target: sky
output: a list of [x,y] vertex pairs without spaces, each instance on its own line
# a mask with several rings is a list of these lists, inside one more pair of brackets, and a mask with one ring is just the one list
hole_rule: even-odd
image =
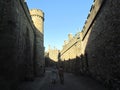
[[68,40],[68,35],[70,32],[74,36],[76,33],[81,31],[84,25],[85,21],[86,20],[92,4],[93,2],[93,0],[49,0],[26,0],[27,4],[29,9],[35,9],[35,8],[39,9],[43,11],[45,16],[43,17],[45,18],[44,25],[44,46],[47,51],[49,44],[51,48],[56,48],[60,50],[61,50],[64,43],[64,40]]

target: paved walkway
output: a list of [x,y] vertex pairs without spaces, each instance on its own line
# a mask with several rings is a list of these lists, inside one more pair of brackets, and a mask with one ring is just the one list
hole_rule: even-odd
[[32,82],[26,82],[21,85],[20,84],[19,90],[106,90],[103,86],[94,80],[93,80],[90,78],[84,76],[80,76],[78,77],[70,73],[65,73],[65,81],[64,85],[60,84],[58,79],[58,82],[55,84],[51,84],[50,79],[50,70],[47,70],[46,73],[45,77],[41,78],[35,78],[37,79]]

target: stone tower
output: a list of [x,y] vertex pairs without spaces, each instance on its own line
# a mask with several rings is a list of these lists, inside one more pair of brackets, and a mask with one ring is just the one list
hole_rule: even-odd
[[36,36],[35,41],[35,63],[36,63],[35,68],[36,72],[35,70],[36,73],[35,74],[36,76],[40,76],[44,70],[43,67],[44,69],[44,63],[45,65],[44,59],[45,61],[44,56],[44,13],[39,9],[31,9],[30,12],[30,14],[32,18],[35,28],[36,28],[35,33],[35,38]]
[[34,24],[38,31],[39,30],[43,35],[44,33],[44,28],[43,30],[44,25],[43,21],[44,23],[44,14],[42,10],[38,9],[31,9],[30,12],[32,19]]

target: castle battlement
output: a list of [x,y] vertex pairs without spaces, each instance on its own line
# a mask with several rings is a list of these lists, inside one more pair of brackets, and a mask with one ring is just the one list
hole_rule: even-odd
[[44,12],[42,10],[38,9],[31,9],[30,12],[31,16],[37,16],[43,19],[44,21]]
[[30,14],[34,23],[34,24],[37,29],[38,30],[42,33],[44,33],[44,28],[43,30],[44,24],[43,25],[44,19],[44,12],[42,10],[38,9],[31,9],[30,12]]
[[104,0],[94,0],[93,4],[92,5],[89,13],[87,17],[87,20],[86,20],[82,30],[82,39],[84,39],[86,35],[89,30],[89,28],[92,24],[96,17],[99,12],[100,9],[102,5]]

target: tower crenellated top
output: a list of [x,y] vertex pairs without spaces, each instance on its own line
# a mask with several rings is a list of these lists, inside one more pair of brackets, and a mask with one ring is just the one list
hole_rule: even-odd
[[44,33],[44,12],[42,10],[38,9],[31,9],[30,12],[30,14],[32,18],[34,24],[37,30],[39,30],[43,35]]
[[30,12],[31,16],[37,16],[43,19],[44,21],[44,12],[42,10],[38,9],[31,9]]

